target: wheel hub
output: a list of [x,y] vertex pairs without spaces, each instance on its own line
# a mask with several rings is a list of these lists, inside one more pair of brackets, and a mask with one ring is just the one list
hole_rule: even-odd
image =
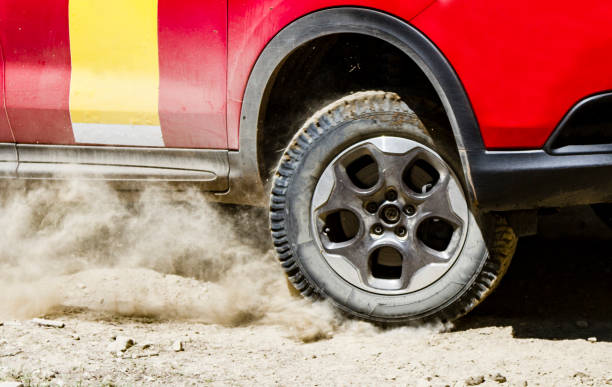
[[389,205],[384,206],[381,211],[380,214],[381,219],[386,223],[391,225],[396,223],[399,221],[401,212],[400,211],[398,207],[392,204],[387,204]]

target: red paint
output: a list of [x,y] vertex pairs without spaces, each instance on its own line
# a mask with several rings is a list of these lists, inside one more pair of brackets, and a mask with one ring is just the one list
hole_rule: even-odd
[[226,0],[212,0],[204,2],[197,0],[159,0],[158,23],[160,82],[159,112],[163,136],[167,147],[208,148],[227,148],[225,94],[226,96],[226,44],[227,38],[226,16]]
[[388,0],[384,1],[364,0],[306,0],[302,1],[280,0],[228,0],[228,11],[228,103],[228,144],[230,149],[237,149],[239,142],[239,132],[240,112],[243,96],[250,72],[265,45],[283,28],[295,20],[308,13],[321,9],[337,6],[359,6],[382,9],[408,20],[416,15],[434,0]]
[[498,1],[484,0],[446,0],[437,2],[413,20],[413,24],[427,35],[441,50],[455,69],[467,92],[480,125],[486,147],[490,149],[509,148],[538,148],[542,146],[566,112],[579,100],[588,95],[605,90],[612,90],[612,32],[609,27],[612,14],[612,2],[595,0],[576,1],[564,0],[533,1],[529,0]]
[[3,50],[0,44],[0,142],[15,142],[14,137],[8,120],[8,116],[6,112],[5,95],[4,84],[5,80],[4,73],[4,61]]
[[68,12],[68,0],[41,1],[37,0],[5,0],[0,3],[0,37],[5,57],[5,75],[6,107],[16,141],[22,143],[43,143],[70,144],[74,143],[69,112],[70,53],[69,47]]
[[[278,31],[305,14],[324,8],[347,5],[375,8],[411,22],[435,43],[453,66],[465,88],[479,122],[485,144],[488,149],[541,147],[569,108],[587,95],[612,89],[612,33],[608,29],[612,8],[612,3],[596,0],[577,2],[567,0],[515,1],[468,0],[401,0],[385,1],[363,0],[307,0],[298,2],[286,0],[227,0],[203,2],[196,0],[159,0],[160,117],[164,138],[168,147],[221,148],[238,149],[241,103],[250,72],[262,50]],[[0,83],[4,75],[5,95],[0,94],[0,110],[4,96],[9,121],[0,113],[0,141],[11,141],[11,127],[17,142],[74,144],[69,113],[70,56],[68,29],[68,0],[6,0],[0,3],[0,39],[4,52],[5,70],[0,72]]]

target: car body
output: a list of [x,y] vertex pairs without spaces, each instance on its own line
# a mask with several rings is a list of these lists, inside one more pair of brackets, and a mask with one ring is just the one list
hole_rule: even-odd
[[511,211],[510,222],[522,233],[530,233],[535,209],[612,201],[612,54],[612,34],[606,25],[612,15],[612,3],[590,0],[583,2],[560,1],[414,0],[405,1],[337,0],[209,0],[107,0],[4,0],[0,6],[0,83],[0,173],[4,178],[59,179],[74,177],[129,181],[165,181],[197,184],[216,201],[267,206],[274,168],[299,126],[323,106],[353,91],[381,89],[398,93],[404,100],[417,97],[411,108],[452,142],[461,164],[460,174],[472,207],[480,212]]

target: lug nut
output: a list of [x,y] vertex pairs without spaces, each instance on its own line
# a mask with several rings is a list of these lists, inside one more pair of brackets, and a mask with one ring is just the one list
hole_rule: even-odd
[[372,228],[372,232],[377,235],[381,235],[383,232],[384,231],[382,226],[379,224],[375,224]]
[[370,213],[376,213],[378,206],[376,202],[368,202],[366,205],[366,210]]
[[407,231],[405,227],[404,226],[400,226],[395,229],[396,235],[400,237],[404,237],[406,235]]
[[403,209],[403,211],[407,216],[411,216],[415,214],[416,212],[416,208],[412,205],[406,205]]
[[391,201],[395,201],[397,198],[397,192],[393,189],[391,189],[387,191],[385,195],[386,200]]

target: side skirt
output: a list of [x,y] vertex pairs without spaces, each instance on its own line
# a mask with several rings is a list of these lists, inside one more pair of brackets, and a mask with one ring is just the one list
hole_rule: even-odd
[[0,177],[27,179],[70,179],[74,178],[90,180],[131,181],[193,182],[206,191],[222,192],[228,189],[229,185],[228,179],[229,171],[228,152],[224,150],[127,147],[20,144],[0,144]]
[[9,143],[0,143],[0,178],[7,178],[15,177],[16,175],[18,157],[17,156],[17,152],[15,144]]

